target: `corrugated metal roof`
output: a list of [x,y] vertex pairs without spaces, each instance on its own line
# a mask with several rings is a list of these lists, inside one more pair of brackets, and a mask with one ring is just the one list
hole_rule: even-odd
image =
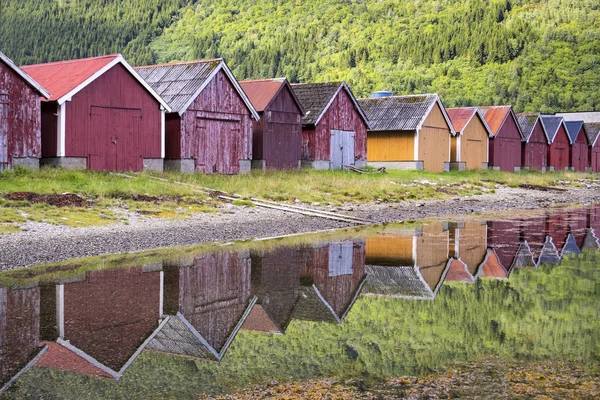
[[47,99],[51,95],[36,81],[22,69],[17,66],[13,61],[0,51],[0,61],[2,61],[11,69],[20,76],[33,88],[43,97]]
[[518,113],[516,115],[518,124],[521,130],[522,135],[524,141],[528,142],[532,134],[534,129],[537,122],[540,117],[540,113]]
[[253,80],[239,81],[240,85],[252,103],[254,107],[258,112],[262,112],[269,104],[282,87],[285,86],[286,80],[285,78],[277,78],[275,79]]
[[541,120],[547,134],[549,142],[553,143],[556,136],[560,127],[563,122],[563,117],[549,116],[542,115]]
[[449,108],[446,110],[456,132],[462,132],[471,119],[476,115],[477,109],[469,107],[470,108]]
[[367,277],[367,282],[364,288],[363,293],[410,299],[432,299],[436,296],[425,282],[419,269],[413,266],[389,267],[384,266],[366,265],[365,270]]
[[557,113],[554,115],[558,116],[563,117],[565,121],[582,121],[585,123],[600,123],[600,111],[592,111],[588,112],[581,112],[561,113]]
[[160,352],[183,356],[206,359],[216,359],[215,355],[211,352],[206,343],[202,343],[179,317],[175,316],[170,318],[160,331],[154,337],[148,344],[147,349]]
[[112,55],[74,60],[62,61],[43,64],[31,65],[21,67],[25,72],[39,83],[45,90],[51,94],[48,101],[57,101],[74,90],[92,76],[120,56],[118,53]]
[[371,131],[417,130],[422,124],[435,104],[438,103],[451,131],[454,133],[454,128],[437,94],[424,94],[422,95],[392,96],[388,97],[360,99],[359,104],[364,111],[371,124]]
[[189,104],[199,93],[208,80],[223,61],[219,59],[188,62],[139,67],[135,68],[138,73],[170,106],[173,112],[177,112],[181,114],[185,111]]
[[584,130],[588,139],[588,142],[590,146],[594,146],[600,136],[600,123],[584,123]]
[[576,140],[578,135],[583,126],[583,121],[565,121],[565,126],[570,139],[572,145]]
[[505,120],[512,114],[512,106],[482,106],[478,108],[484,117],[489,127],[492,134],[492,138],[496,136],[503,125]]

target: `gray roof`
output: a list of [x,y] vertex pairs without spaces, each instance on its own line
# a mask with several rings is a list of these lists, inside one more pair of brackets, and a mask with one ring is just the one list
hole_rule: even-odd
[[600,136],[600,123],[584,123],[584,130],[588,139],[588,143],[592,146],[596,144],[596,142]]
[[565,121],[565,126],[570,139],[572,145],[576,140],[577,136],[583,125],[583,121]]
[[189,106],[208,84],[218,71],[223,70],[229,78],[236,89],[253,115],[255,119],[259,118],[256,111],[227,66],[222,59],[213,59],[188,62],[137,67],[135,69],[138,74],[164,99],[173,111],[182,114],[186,111]]
[[189,357],[215,359],[214,352],[211,352],[209,346],[201,341],[188,327],[179,316],[172,316],[167,322],[148,344],[147,349],[160,352]]
[[23,70],[19,67],[9,58],[4,54],[0,51],[0,61],[2,61],[11,69],[22,78],[42,96],[47,99],[50,98],[50,94],[36,81]]
[[364,111],[371,124],[371,131],[419,130],[423,123],[436,103],[439,104],[446,121],[452,133],[454,133],[453,127],[437,94],[425,94],[421,95],[395,96],[376,98],[359,99],[359,104]]
[[593,228],[588,228],[582,245],[582,250],[585,250],[600,249],[600,240],[596,236],[595,232]]
[[436,295],[427,284],[423,278],[418,267],[410,266],[394,267],[366,265],[365,270],[367,277],[367,281],[364,288],[363,293],[370,294],[382,295],[399,298],[412,299],[433,299]]
[[519,244],[520,245],[516,256],[511,267],[512,268],[531,268],[536,269],[536,264],[530,247],[526,241]]
[[348,86],[343,82],[327,82],[323,83],[300,83],[292,84],[293,91],[300,102],[302,107],[306,111],[301,123],[306,126],[317,125],[322,117],[333,102],[337,93],[341,90],[346,90],[364,121],[369,128],[369,122],[359,104]]
[[578,246],[577,243],[575,236],[571,233],[569,233],[566,241],[561,252],[561,256],[568,254],[579,254],[582,252],[581,251]]
[[547,236],[544,244],[541,250],[539,258],[537,262],[538,265],[543,264],[560,264],[561,258],[550,236]]
[[550,116],[543,115],[541,118],[542,123],[548,137],[549,143],[553,143],[560,127],[563,122],[563,118],[561,117]]
[[540,116],[540,113],[518,113],[516,115],[518,124],[521,130],[523,137],[524,142],[528,142],[532,134],[536,124]]
[[558,113],[554,114],[557,116],[563,117],[565,121],[582,121],[586,123],[600,123],[600,111],[591,111],[589,112],[580,112]]

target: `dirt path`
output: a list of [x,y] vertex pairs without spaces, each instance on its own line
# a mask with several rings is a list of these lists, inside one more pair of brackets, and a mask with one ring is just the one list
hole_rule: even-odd
[[[185,220],[170,221],[150,218],[133,220],[128,224],[117,224],[101,227],[74,228],[29,222],[24,225],[22,232],[0,236],[0,270],[17,268],[80,257],[136,251],[183,245],[258,238],[345,227],[351,224],[261,208],[239,207],[227,204],[216,214],[199,214]],[[543,208],[575,203],[586,204],[600,201],[600,185],[583,187],[568,187],[567,191],[546,191],[530,189],[499,187],[493,194],[428,201],[408,201],[397,203],[372,203],[339,207],[320,207],[325,209],[382,222],[413,220],[425,218],[509,210]]]

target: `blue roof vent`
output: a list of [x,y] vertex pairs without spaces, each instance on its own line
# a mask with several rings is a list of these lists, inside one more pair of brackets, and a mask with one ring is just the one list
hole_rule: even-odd
[[383,91],[377,91],[373,93],[372,92],[371,98],[375,98],[390,97],[392,96],[392,93],[393,92],[381,90]]

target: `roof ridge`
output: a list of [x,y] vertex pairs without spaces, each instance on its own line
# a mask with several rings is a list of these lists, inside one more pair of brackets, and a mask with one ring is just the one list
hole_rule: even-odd
[[379,100],[383,99],[394,98],[399,99],[397,98],[418,97],[427,97],[431,96],[439,98],[439,95],[436,93],[427,93],[423,94],[418,94],[400,95],[396,95],[380,97],[370,97],[357,99],[361,101],[366,100]]
[[222,58],[213,58],[211,59],[207,59],[188,61],[173,62],[158,64],[142,66],[137,66],[133,68],[138,69],[142,69],[160,67],[174,66],[201,63],[205,63],[218,61],[220,62],[225,60]]
[[316,85],[333,84],[340,85],[344,83],[344,81],[330,81],[326,82],[319,82],[305,83],[307,82],[299,83],[292,83],[292,85]]
[[120,56],[122,57],[122,54],[118,53],[108,55],[91,57],[75,59],[68,60],[56,61],[46,63],[42,63],[26,65],[21,66],[21,68],[35,67],[40,66],[47,66],[59,64],[65,64],[70,63],[87,61],[100,59],[107,58],[116,58]]
[[238,81],[241,83],[263,82],[279,82],[281,83],[288,78],[285,77],[280,77],[276,78],[269,78],[251,79]]

